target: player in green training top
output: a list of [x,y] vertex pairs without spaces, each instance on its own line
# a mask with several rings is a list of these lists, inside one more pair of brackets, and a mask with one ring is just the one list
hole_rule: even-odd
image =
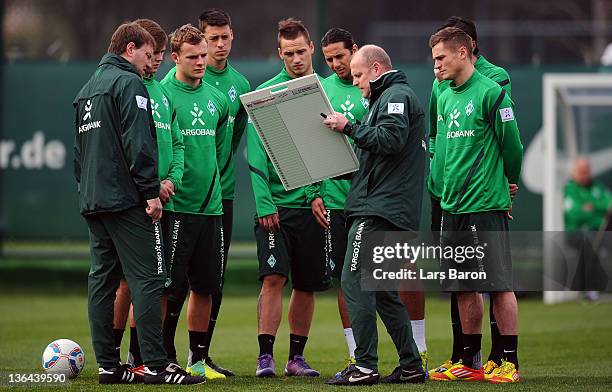
[[222,224],[222,195],[217,156],[228,128],[229,114],[227,99],[216,89],[201,80],[206,70],[207,45],[204,35],[196,28],[189,24],[176,29],[171,36],[172,59],[176,65],[176,72],[168,74],[162,82],[174,105],[185,146],[185,161],[182,189],[174,198],[174,215],[170,223],[172,234],[171,264],[172,268],[172,285],[180,288],[186,278],[189,282],[190,290],[187,312],[190,351],[188,371],[195,375],[207,375],[205,362],[208,325],[210,317],[212,294],[221,290],[224,267],[224,236]]
[[[343,29],[337,28],[331,28],[322,38],[321,45],[325,61],[334,74],[324,80],[322,84],[334,111],[342,113],[353,123],[362,121],[369,105],[369,100],[363,97],[357,87],[353,86],[350,64],[351,59],[358,48],[351,33]],[[346,198],[350,187],[350,180],[335,180],[330,179],[306,187],[307,200],[311,205],[312,211],[317,221],[326,231],[327,263],[328,274],[339,281],[341,276],[347,244],[348,234],[344,210]],[[356,345],[349,319],[348,312],[342,290],[338,287],[338,307],[348,349],[350,363],[354,363],[354,352]]]
[[[175,119],[173,106],[160,83],[154,77],[163,59],[168,39],[165,32],[158,23],[149,19],[140,19],[135,22],[149,32],[154,39],[156,45],[154,49],[151,67],[146,69],[143,81],[151,101],[151,111],[156,130],[158,153],[158,174],[161,182],[159,196],[164,206],[161,222],[162,228],[162,237],[165,245],[163,250],[168,251],[169,230],[168,226],[173,208],[172,198],[181,186],[184,162],[184,148],[183,139]],[[122,279],[116,294],[114,325],[115,346],[119,351],[131,301],[126,281]],[[127,362],[132,368],[132,372],[143,375],[145,370],[139,347],[135,321],[130,311],[130,345]],[[168,262],[169,258],[165,257],[167,273],[170,277],[171,267]],[[166,289],[161,298],[163,308],[167,298]]]
[[[256,377],[276,376],[273,354],[273,344],[281,321],[283,288],[290,273],[293,287],[288,313],[290,336],[289,358],[285,368],[285,376],[320,376],[319,372],[313,369],[306,363],[303,354],[314,310],[314,292],[328,289],[330,280],[325,268],[325,244],[324,231],[317,223],[306,200],[304,187],[285,191],[254,127],[250,123],[247,133],[247,147],[249,164],[256,205],[255,233],[257,242],[259,266],[259,275],[262,285],[258,306],[258,337],[260,349]],[[312,58],[314,47],[307,30],[300,21],[290,18],[278,22],[278,53],[284,64],[283,70],[276,76],[258,87],[263,88],[313,73]]]
[[[429,120],[430,140],[429,147],[431,159],[430,164],[430,171],[427,182],[431,198],[431,227],[435,243],[439,242],[438,234],[440,230],[442,213],[440,202],[443,184],[443,175],[442,168],[444,160],[444,150],[446,134],[444,123],[438,121],[437,110],[438,97],[449,88],[450,81],[434,79],[429,104]],[[509,75],[504,69],[489,62],[480,53],[478,46],[476,26],[472,20],[457,16],[451,16],[436,30],[439,31],[447,27],[455,27],[461,29],[472,39],[473,55],[472,59],[475,69],[485,76],[498,83],[510,97],[511,93],[511,83]],[[451,321],[453,337],[452,352],[451,358],[430,372],[431,378],[435,380],[454,363],[459,361],[463,349],[461,325],[456,295],[451,293]],[[490,353],[484,368],[486,378],[496,368],[500,365],[503,354],[500,336],[493,310],[493,301],[489,307],[491,338],[492,343]],[[510,184],[511,192],[516,193],[518,187],[514,184]],[[476,357],[481,358],[480,351]],[[477,362],[481,362],[479,358]]]
[[[247,125],[248,117],[245,110],[240,101],[239,96],[250,91],[250,85],[247,79],[234,68],[228,61],[232,46],[233,36],[230,16],[224,11],[217,9],[207,9],[199,16],[199,27],[204,34],[208,44],[207,70],[203,80],[219,90],[226,97],[229,107],[229,127],[231,131],[227,132],[217,159],[219,167],[222,190],[223,218],[224,239],[226,260],[224,267],[224,276],[227,266],[227,257],[232,236],[233,218],[233,204],[235,184],[235,171],[234,156]],[[221,291],[217,294],[213,294],[213,300],[209,324],[208,339],[212,340],[212,335],[221,304]],[[232,372],[217,365],[207,355],[206,362],[210,367],[227,376],[233,376]]]
[[607,276],[602,268],[602,263],[599,257],[603,250],[609,248],[603,239],[608,237],[599,237],[604,233],[610,231],[612,215],[612,192],[601,182],[593,179],[589,160],[585,157],[579,157],[572,163],[571,178],[566,184],[564,190],[564,220],[567,244],[579,252],[578,270],[574,277],[572,290],[585,290],[583,294],[588,301],[596,301],[599,297],[599,289],[604,288],[607,281]]
[[564,190],[564,214],[565,232],[595,231],[600,230],[602,226],[605,222],[607,213],[612,206],[612,193],[608,190],[604,184],[592,178],[590,161],[582,157],[575,160],[572,167],[571,178],[566,184]]
[[[446,132],[443,170],[441,246],[481,248],[485,250],[466,260],[455,260],[445,254],[441,261],[442,271],[447,275],[441,279],[444,290],[457,292],[463,336],[463,350],[460,361],[443,373],[446,380],[484,380],[483,370],[476,365],[476,354],[480,351],[482,323],[482,297],[478,292],[490,292],[501,336],[503,355],[501,366],[487,379],[495,383],[519,381],[517,348],[517,303],[512,287],[512,268],[509,245],[507,212],[511,204],[509,183],[517,183],[521,170],[523,149],[511,99],[497,83],[481,74],[474,68],[472,39],[463,31],[454,27],[446,27],[429,38],[434,63],[441,79],[452,81],[449,87],[438,99],[437,119],[441,119],[438,129],[444,128]],[[453,271],[469,275],[471,279],[463,279]]]
[[[220,174],[223,210],[222,219],[226,260],[228,253],[232,235],[233,219],[233,205],[235,182],[235,173],[234,156],[246,127],[248,118],[239,98],[240,95],[250,91],[250,85],[246,78],[232,67],[228,59],[232,47],[233,35],[230,16],[223,10],[212,8],[204,11],[199,18],[199,26],[207,41],[208,45],[207,68],[203,80],[217,89],[227,98],[229,110],[229,127],[231,131],[226,133],[217,157]],[[173,345],[174,337],[181,309],[188,292],[188,285],[176,290],[169,301],[164,325],[165,337],[169,346],[167,350],[175,355],[176,351]],[[219,378],[214,372],[227,376],[234,376],[233,372],[218,365],[209,357],[210,344],[220,309],[222,297],[222,291],[212,294],[212,306],[208,329],[205,359],[207,366],[207,378]],[[227,259],[224,265],[224,276],[227,265]]]

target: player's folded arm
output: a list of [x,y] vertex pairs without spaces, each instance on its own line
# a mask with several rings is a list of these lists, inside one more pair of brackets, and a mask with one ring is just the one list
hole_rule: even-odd
[[595,199],[594,205],[594,209],[601,213],[604,213],[609,210],[612,206],[612,193],[605,186],[600,183],[596,183],[598,188],[600,188],[601,197]]

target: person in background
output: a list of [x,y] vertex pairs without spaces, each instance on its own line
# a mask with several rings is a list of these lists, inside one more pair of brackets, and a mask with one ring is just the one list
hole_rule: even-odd
[[576,289],[586,289],[584,294],[586,299],[593,301],[599,299],[599,292],[591,289],[599,284],[595,283],[605,274],[601,269],[597,269],[600,265],[598,256],[599,250],[599,245],[594,243],[595,237],[594,232],[610,230],[610,210],[612,206],[612,192],[601,183],[592,179],[590,162],[585,158],[580,157],[574,161],[571,173],[571,178],[567,183],[564,190],[564,219],[569,245],[577,249],[580,253],[580,269],[574,280],[577,284]]

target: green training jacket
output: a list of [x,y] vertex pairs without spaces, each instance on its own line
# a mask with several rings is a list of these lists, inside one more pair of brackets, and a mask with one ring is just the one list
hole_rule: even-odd
[[[219,70],[212,66],[208,65],[204,74],[203,81],[214,87],[222,93],[227,99],[229,113],[228,122],[228,128],[231,132],[226,132],[222,135],[223,141],[217,157],[219,167],[223,199],[234,200],[235,184],[235,168],[234,155],[239,145],[247,125],[248,117],[244,108],[241,103],[239,96],[243,94],[248,93],[251,89],[248,80],[234,68],[231,65],[228,60],[226,68]],[[176,71],[173,67],[168,74],[173,76]]]
[[[612,203],[612,193],[601,183],[594,181],[588,186],[582,186],[571,179],[566,185],[564,191],[564,211],[565,231],[588,230],[599,230]],[[591,206],[585,209],[586,204]]]
[[[257,218],[276,213],[277,207],[296,208],[311,208],[306,197],[305,187],[300,187],[286,192],[275,169],[266,152],[259,136],[252,123],[249,122],[247,133],[247,153],[252,185],[255,199]],[[281,72],[273,78],[257,87],[257,89],[265,88],[280,83],[292,80],[292,78],[283,67]]]
[[140,76],[134,66],[122,57],[114,54],[106,53],[102,58],[94,74],[78,93],[73,102],[75,110],[74,172],[79,192],[79,208],[82,215],[123,211],[132,207],[146,205],[146,200],[157,198],[159,193],[158,162],[158,152],[156,142],[156,132],[152,117],[149,96]]
[[176,116],[183,138],[185,149],[184,155],[185,159],[181,191],[174,196],[174,211],[182,213],[209,215],[222,215],[221,186],[217,157],[225,136],[228,131],[228,106],[225,97],[216,89],[203,81],[195,88],[176,79],[174,74],[169,73],[162,81],[162,85],[168,93],[176,111]]
[[247,127],[248,117],[244,108],[241,103],[239,96],[246,93],[250,92],[251,88],[247,79],[234,68],[231,65],[228,60],[227,66],[223,70],[219,70],[211,66],[207,66],[203,80],[219,90],[223,94],[225,95],[229,106],[229,127],[232,131],[227,133],[222,149],[218,158],[221,178],[222,194],[223,199],[234,200],[235,184],[235,169],[234,154]]
[[512,101],[499,84],[481,74],[476,69],[469,79],[459,87],[451,83],[449,88],[438,98],[438,129],[444,128],[446,136],[445,142],[441,207],[445,211],[456,214],[509,209],[511,204],[507,183],[518,183],[522,164],[523,150]]
[[[442,172],[444,161],[444,146],[446,134],[444,127],[438,129],[437,108],[438,97],[449,87],[451,81],[443,81],[439,82],[434,78],[429,104],[429,139],[430,163],[430,171],[427,180],[427,187],[432,197],[437,200],[441,199],[443,185],[442,178]],[[479,56],[474,66],[481,74],[496,82],[511,96],[511,83],[509,75],[506,70],[487,61],[483,56]]]
[[[156,130],[158,150],[158,174],[160,180],[170,180],[174,185],[175,193],[180,191],[184,167],[184,145],[182,136],[175,117],[176,115],[172,102],[168,99],[168,95],[159,82],[151,77],[148,78],[144,77],[143,81],[151,99],[151,111]],[[164,210],[173,211],[173,197],[164,205]]]

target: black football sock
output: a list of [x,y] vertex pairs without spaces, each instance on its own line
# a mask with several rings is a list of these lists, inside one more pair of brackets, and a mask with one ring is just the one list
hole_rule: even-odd
[[205,344],[205,351],[203,354],[205,359],[209,357],[209,353],[210,345],[212,338],[212,333],[216,324],[216,320],[211,318],[209,321],[209,327],[208,325],[209,330],[206,336],[207,336]]
[[275,339],[275,336],[267,334],[259,334],[258,337],[259,346],[260,350],[259,355],[260,356],[267,354],[273,356],[273,347]]
[[463,350],[463,336],[460,318],[458,303],[456,294],[452,293],[451,296],[451,320],[453,340],[451,360],[452,363],[456,363],[462,358]]
[[211,314],[209,321],[207,339],[206,343],[206,347],[205,357],[208,357],[213,334],[215,329],[217,319],[220,309],[222,297],[222,293],[220,291],[219,293],[212,295],[212,299]]
[[463,334],[463,345],[464,343],[462,358],[462,364],[473,369],[480,366],[478,358],[481,348],[481,342],[482,334]]
[[507,362],[512,362],[515,366],[518,371],[519,365],[517,353],[518,343],[518,335],[500,335],[503,342],[503,354]]
[[290,348],[288,360],[293,360],[296,354],[297,355],[303,356],[304,349],[308,338],[307,336],[303,336],[292,334],[290,334]]
[[115,329],[114,327],[113,331],[114,341],[116,351],[118,356],[120,357],[121,344],[124,332],[124,329]]
[[180,316],[180,312],[182,307],[182,302],[178,303],[169,299],[167,302],[167,307],[162,329],[163,343],[164,348],[170,361],[176,362],[177,358],[176,348],[174,343],[175,339],[176,331]]
[[143,361],[141,355],[138,339],[137,328],[135,327],[130,327],[130,342],[129,351],[132,356],[133,363],[132,364],[135,368],[143,364]]
[[189,345],[192,355],[191,360],[191,364],[195,364],[196,362],[201,360],[205,358],[205,354],[207,351],[207,332],[193,331],[189,331]]
[[496,320],[494,315],[493,306],[493,301],[494,300],[490,299],[490,304],[489,308],[491,337],[491,350],[488,359],[494,361],[499,366],[503,357],[503,343]]

